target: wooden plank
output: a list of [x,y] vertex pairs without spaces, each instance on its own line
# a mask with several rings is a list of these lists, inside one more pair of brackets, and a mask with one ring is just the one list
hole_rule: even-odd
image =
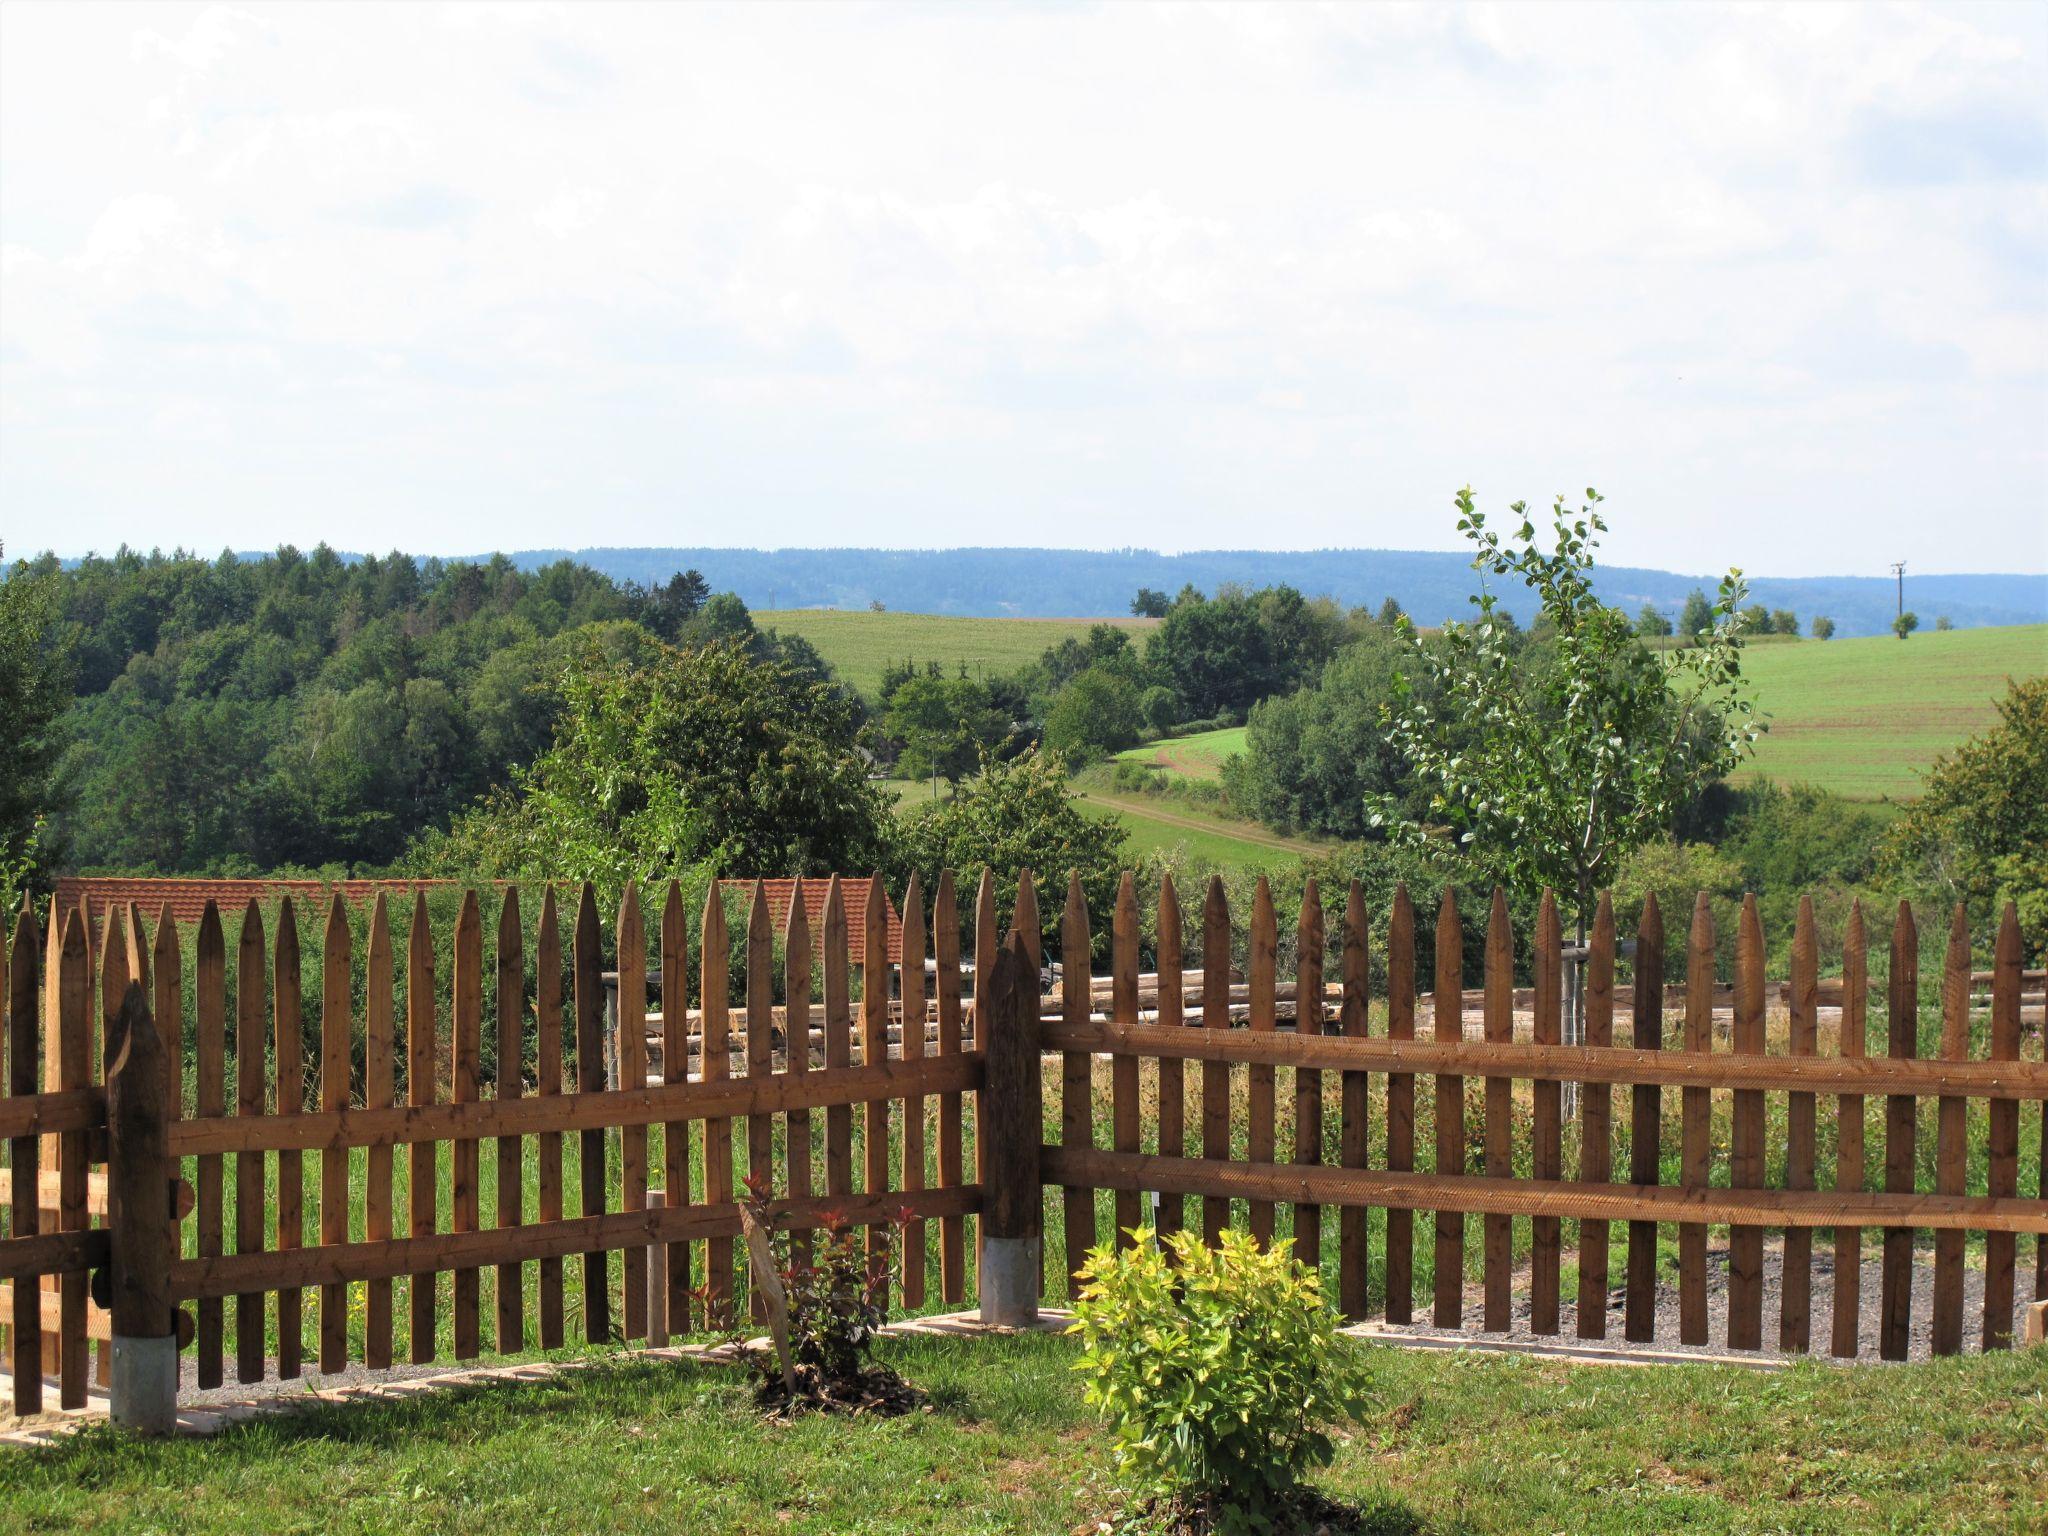
[[[544,890],[536,940],[536,1067],[535,1096],[548,1101],[561,1096],[564,1056],[563,1027],[563,968],[559,915],[554,888],[549,884]],[[543,1131],[538,1139],[537,1216],[542,1224],[562,1220],[564,1209],[564,1159],[563,1132]],[[542,1349],[560,1349],[565,1341],[564,1267],[561,1256],[542,1257],[538,1271],[539,1342]]]
[[[813,951],[802,880],[798,878],[793,884],[784,937],[785,962],[784,987],[786,1002],[786,1071],[801,1082],[810,1070],[812,1026],[811,1003]],[[789,1109],[785,1123],[786,1188],[792,1198],[808,1198],[816,1192],[812,1168],[812,1116],[808,1106]],[[809,1265],[815,1254],[810,1232],[790,1233],[789,1244],[793,1264]],[[687,1122],[681,1122],[682,1133],[687,1137]]]
[[[1249,1028],[1256,1033],[1271,1034],[1276,1026],[1277,925],[1267,876],[1260,874],[1256,880],[1248,950]],[[1248,1155],[1253,1162],[1269,1163],[1275,1161],[1275,1069],[1271,1064],[1253,1063],[1247,1068]],[[1270,1248],[1276,1215],[1271,1202],[1253,1202],[1249,1208],[1249,1232],[1261,1248]]]
[[[1995,942],[1991,992],[1989,1055],[1994,1060],[2018,1059],[2020,1045],[2021,940],[2015,904],[2006,902]],[[2015,1293],[2016,1242],[2012,1234],[1993,1233],[1986,1235],[1982,1346],[1986,1350],[2011,1348]],[[2017,1102],[2000,1101],[1990,1104],[1987,1134],[1987,1193],[1995,1198],[2017,1193],[2019,1135]]]
[[[1838,1358],[1854,1358],[1859,1350],[1862,1234],[1858,1227],[1838,1224],[1834,1229],[1833,1290],[1831,1353]],[[1838,1055],[1845,1060],[1862,1060],[1866,1052],[1867,943],[1861,902],[1853,901],[1845,931],[1842,986],[1843,998],[1838,1035]],[[1860,1194],[1866,1189],[1865,1097],[1859,1093],[1840,1095],[1837,1101],[1837,1145],[1834,1189],[1841,1194]]]
[[[83,1228],[74,1230],[44,1231],[0,1244],[0,1280],[15,1281],[23,1278],[74,1272],[83,1277],[92,1269],[107,1263],[109,1255],[108,1233],[102,1228]],[[62,1314],[62,1298],[59,1292],[58,1303],[60,1318]]]
[[[451,1010],[451,1100],[459,1105],[481,1101],[482,952],[480,907],[474,889],[465,893],[455,932]],[[480,1140],[474,1136],[456,1137],[451,1149],[451,1230],[458,1234],[480,1230]],[[460,1360],[476,1358],[481,1352],[480,1275],[476,1267],[457,1268],[453,1278],[454,1354]]]
[[[1162,873],[1156,920],[1159,974],[1156,1020],[1162,1029],[1186,1028],[1182,951],[1183,947],[1183,920],[1176,887],[1170,873]],[[1181,1156],[1188,1150],[1185,1105],[1186,1069],[1182,1059],[1156,1058],[1158,1105],[1156,1144],[1160,1155]],[[1151,1195],[1155,1203],[1153,1227],[1160,1240],[1185,1228],[1185,1200],[1146,1190],[1140,1196]]]
[[[900,1053],[905,1062],[916,1062],[925,1056],[926,999],[924,990],[926,944],[923,891],[917,874],[913,870],[903,898],[900,982],[902,1027]],[[904,1097],[902,1115],[900,1188],[907,1193],[921,1192],[926,1186],[926,1126],[928,1099],[915,1090]],[[922,1308],[926,1296],[928,1233],[924,1220],[914,1218],[902,1228],[899,1290],[904,1309]]]
[[[217,905],[209,898],[202,914],[195,941],[195,1113],[201,1117],[221,1117],[226,1111],[226,995],[224,938]],[[200,1258],[219,1256],[224,1250],[224,1166],[221,1154],[199,1156],[195,1169],[196,1195],[195,1250]],[[200,1303],[196,1318],[196,1382],[203,1391],[224,1384],[225,1308],[219,1297]]]
[[[37,1094],[42,1086],[42,1044],[38,1036],[39,986],[35,924],[26,904],[16,918],[6,969],[7,1025],[7,1090],[10,1097],[28,1098]],[[7,1315],[12,1329],[9,1354],[13,1409],[18,1417],[42,1412],[43,1292],[26,1277],[14,1289]],[[9,1139],[10,1173],[14,1176],[10,1214],[10,1242],[35,1238],[40,1232],[41,1148],[35,1135],[29,1132]],[[61,1301],[55,1321],[62,1325]]]
[[[245,907],[238,941],[236,1015],[237,1114],[253,1130],[265,1115],[265,1037],[268,1028],[265,938],[261,914],[253,897]],[[236,1254],[260,1253],[264,1247],[264,1158],[259,1151],[243,1151],[236,1154]],[[236,1366],[238,1383],[261,1382],[265,1373],[265,1299],[259,1291],[236,1295]]]
[[[963,1050],[959,909],[951,870],[942,870],[935,892],[932,925],[934,942],[938,1049],[941,1056],[956,1056]],[[963,1184],[963,1098],[959,1092],[940,1095],[938,1111],[938,1182],[941,1189],[957,1189]],[[963,1217],[943,1218],[940,1229],[941,1299],[949,1306],[957,1307],[965,1302],[965,1238]]]
[[[1917,1055],[1917,926],[1909,903],[1900,902],[1892,936],[1888,990],[1888,1052],[1895,1058],[1909,1058]],[[1907,1359],[1911,1321],[1913,1228],[1906,1226],[1887,1226],[1883,1234],[1880,1309],[1880,1356],[1890,1361]],[[1886,1097],[1885,1189],[1889,1193],[1910,1192],[1914,1187],[1916,1144],[1916,1105],[1914,1096],[1897,1094]]]
[[[1068,1023],[1087,1024],[1093,1011],[1089,991],[1092,939],[1085,899],[1077,872],[1070,876],[1062,918],[1061,937],[1063,1014]],[[1062,1145],[1071,1148],[1092,1148],[1093,1140],[1091,1054],[1072,1050],[1062,1053]],[[1070,1184],[1063,1191],[1066,1289],[1070,1298],[1078,1297],[1083,1283],[1081,1277],[1089,1252],[1097,1243],[1094,1189]]]
[[[274,1115],[284,1119],[304,1112],[304,1041],[301,960],[296,914],[289,894],[281,901],[273,950],[273,1067],[275,1087]],[[304,1246],[303,1198],[304,1190],[303,1156],[298,1149],[287,1149],[277,1153],[277,1172],[275,1246],[280,1251]],[[293,1380],[301,1373],[303,1344],[303,1293],[298,1287],[286,1287],[276,1293],[277,1367],[280,1380]]]
[[[870,880],[866,905],[862,985],[862,1063],[867,1067],[886,1059],[889,1015],[890,969],[887,950],[885,893],[878,873]],[[892,1115],[889,1099],[877,1098],[866,1102],[863,1120],[864,1189],[871,1196],[887,1192],[890,1181],[888,1151]],[[882,1305],[887,1306],[887,1280],[890,1266],[887,1225],[877,1220],[866,1228],[866,1266],[871,1279],[880,1287]]]
[[[435,1104],[437,1096],[437,1008],[434,948],[424,892],[416,892],[408,937],[407,976],[407,1104],[415,1109]],[[429,1141],[412,1145],[408,1159],[408,1231],[413,1242],[433,1236],[438,1226],[437,1147]],[[409,1359],[413,1364],[434,1360],[437,1346],[437,1277],[432,1271],[414,1270],[409,1279]]]
[[183,1116],[185,1100],[183,1070],[186,1034],[183,1007],[183,958],[176,924],[167,902],[160,906],[152,942],[151,989],[151,1011],[166,1053],[167,1085],[166,1119],[177,1120]]
[[[352,1041],[352,936],[341,896],[338,890],[331,897],[323,938],[321,1039],[319,1061],[319,1104],[323,1112],[346,1108],[350,1100]],[[321,1154],[319,1209],[320,1243],[333,1244],[349,1241],[348,1149],[330,1148]],[[340,1372],[347,1363],[347,1286],[329,1285],[319,1291],[319,1369],[324,1375]]]
[[[1139,918],[1133,873],[1127,870],[1121,875],[1112,922],[1110,1018],[1117,1022],[1136,1023],[1138,1017]],[[1116,1151],[1140,1152],[1140,1059],[1131,1053],[1117,1053],[1111,1061],[1112,1139]],[[1120,1250],[1132,1245],[1135,1232],[1144,1226],[1139,1191],[1117,1191],[1113,1201],[1112,1243]]]
[[[1337,1033],[1346,1039],[1363,1039],[1369,1031],[1369,938],[1361,883],[1354,878],[1348,885],[1340,942],[1342,992]],[[1346,1321],[1362,1320],[1368,1313],[1369,1216],[1365,1207],[1343,1207],[1339,1216],[1339,1304]],[[1369,1134],[1369,1073],[1347,1070],[1341,1074],[1340,1165],[1363,1170],[1368,1164]]]
[[[1483,1031],[1487,1041],[1513,1041],[1514,945],[1504,889],[1494,886],[1488,924],[1484,965]],[[1502,1333],[1512,1327],[1513,1219],[1503,1213],[1483,1217],[1483,1330]],[[1484,1171],[1489,1177],[1506,1178],[1513,1175],[1512,1118],[1512,1079],[1499,1074],[1484,1078]]]
[[[767,1079],[773,1072],[773,1038],[770,1014],[773,993],[772,930],[763,882],[755,880],[751,893],[746,930],[744,987],[747,1004],[745,1060],[749,1079]],[[759,1112],[746,1117],[747,1170],[743,1180],[751,1193],[773,1196],[776,1186],[773,1147],[773,1115]],[[753,1279],[750,1266],[750,1314],[757,1325],[767,1320],[766,1294],[759,1282]]]
[[[1447,885],[1441,900],[1435,935],[1435,987],[1434,1032],[1438,1041],[1462,1041],[1462,949],[1460,920],[1454,891]],[[1462,1325],[1465,1212],[1437,1208],[1434,1216],[1434,1320],[1437,1327],[1457,1328]],[[1439,1072],[1435,1079],[1435,1149],[1437,1173],[1448,1178],[1464,1172],[1465,1132],[1462,1076]]]
[[[1404,882],[1396,885],[1390,914],[1387,959],[1389,1029],[1386,1044],[1397,1050],[1414,1039],[1416,951],[1413,908]],[[1384,1314],[1390,1324],[1408,1325],[1413,1319],[1413,1213],[1405,1208],[1388,1210],[1385,1264],[1387,1294]],[[1415,1085],[1413,1072],[1389,1071],[1387,1087],[1387,1152],[1389,1172],[1402,1173],[1414,1168]]]
[[[646,937],[637,881],[628,878],[623,889],[616,931],[617,988],[613,1055],[620,1087],[646,1085],[648,1078],[646,1059]],[[648,1325],[648,1253],[634,1248],[622,1254],[622,1335],[629,1340],[646,1338]],[[645,1210],[648,1203],[647,1128],[643,1125],[620,1127],[621,1208],[628,1211]]]
[[[604,1015],[600,922],[592,883],[582,884],[572,935],[571,970],[577,1092],[582,1095],[601,1091],[606,1083],[603,1045]],[[584,1341],[595,1344],[608,1342],[611,1335],[609,1263],[603,1250],[593,1246],[583,1252]],[[605,1213],[607,1147],[604,1129],[593,1125],[582,1130],[579,1143],[579,1210],[586,1220]],[[706,1021],[707,1067],[711,1056],[710,1020]],[[709,901],[717,905],[717,885],[713,883]],[[722,1036],[717,1056],[723,1061]]]
[[[1932,1299],[1932,1351],[1936,1356],[1962,1353],[1965,1233],[1947,1230],[1936,1234]],[[1970,946],[1964,908],[1960,902],[1955,905],[1943,968],[1941,1055],[1950,1060],[1966,1059],[1969,1050]],[[1935,1186],[1938,1193],[1957,1195],[1964,1193],[1967,1163],[1965,1099],[1953,1095],[1939,1098],[1937,1108]]]
[[[1323,1034],[1323,970],[1325,935],[1318,884],[1312,875],[1305,882],[1297,929],[1297,1033],[1313,1036]],[[1295,1099],[1293,1161],[1306,1166],[1322,1162],[1324,1080],[1320,1068],[1294,1068]],[[1308,1203],[1294,1210],[1294,1246],[1296,1260],[1312,1274],[1321,1275],[1322,1217],[1321,1207]]]
[[[664,1034],[662,1059],[664,1081],[672,1085],[688,1082],[687,1025],[687,916],[680,882],[672,878],[667,885],[661,919],[661,979]],[[663,1315],[671,1333],[687,1333],[694,1328],[692,1249],[685,1240],[668,1244],[665,1271],[667,1291]],[[692,1137],[690,1120],[676,1117],[664,1123],[664,1204],[676,1209],[691,1204]],[[792,935],[803,905],[799,899],[792,907]],[[797,946],[791,945],[792,988]],[[804,945],[804,965],[809,963],[808,944]]]
[[[1228,906],[1220,876],[1212,876],[1206,893],[1203,920],[1203,960],[1204,980],[1203,1027],[1206,1032],[1229,1031],[1231,1025],[1226,997],[1230,966],[1230,934]],[[1230,1070],[1228,1062],[1204,1060],[1202,1072],[1203,1111],[1202,1156],[1212,1162],[1230,1159]],[[1202,1201],[1202,1230],[1205,1246],[1216,1247],[1230,1219],[1229,1198],[1212,1194]]]
[[[1561,1044],[1562,933],[1554,893],[1546,889],[1540,899],[1533,962],[1533,1034],[1539,1047]],[[1539,1214],[1532,1219],[1531,1282],[1531,1328],[1536,1335],[1557,1335],[1560,1329],[1562,1233],[1558,1217]],[[1562,1175],[1561,1084],[1555,1079],[1538,1078],[1533,1084],[1532,1175],[1536,1180],[1556,1180]]]
[[[715,880],[708,889],[700,921],[700,962],[702,1025],[701,1076],[706,1087],[723,1083],[729,1075],[729,936],[720,890]],[[728,1115],[706,1119],[703,1148],[703,1185],[706,1205],[731,1210],[734,1198],[732,1121]],[[730,1238],[714,1237],[708,1242],[703,1323],[708,1330],[729,1327],[735,1322],[735,1251]],[[828,895],[827,938],[828,1015],[830,1003],[832,904]]]
[[[1584,1043],[1593,1048],[1611,1047],[1614,1006],[1614,921],[1610,897],[1603,891],[1598,899],[1583,975]],[[1605,1339],[1609,1284],[1611,1227],[1608,1221],[1593,1219],[1581,1223],[1576,1302],[1576,1333],[1582,1339]],[[1584,1084],[1581,1089],[1580,1180],[1597,1183],[1611,1181],[1612,1090],[1609,1084]]]
[[[1733,1037],[1735,1051],[1761,1055],[1765,1049],[1764,951],[1759,915],[1753,892],[1744,894],[1736,942],[1736,995]],[[1727,1327],[1728,1348],[1738,1350],[1759,1349],[1762,1344],[1762,1280],[1763,1231],[1756,1226],[1737,1226],[1730,1233]],[[1764,1095],[1751,1088],[1734,1092],[1730,1154],[1730,1186],[1748,1190],[1764,1186]]]
[[[523,1052],[525,1000],[523,928],[517,886],[507,886],[503,895],[495,945],[495,994],[496,1036],[494,1098],[499,1104],[515,1101],[523,1096]],[[525,1348],[523,1267],[515,1261],[498,1265],[494,1279],[496,1349],[501,1353],[515,1353]],[[496,1225],[501,1228],[516,1228],[524,1222],[522,1138],[508,1135],[495,1138]]]
[[[1013,905],[1010,934],[1023,938],[1032,974],[1031,990],[1041,991],[1045,968],[1043,950],[1043,929],[1033,874],[1029,867],[1018,871],[1017,888]],[[1045,1292],[1045,1265],[1041,1263],[1039,1289],[1041,1300]]]
[[[849,975],[849,940],[842,886],[837,874],[829,879],[822,934],[825,1077],[843,1076],[851,1065],[851,1013]],[[853,1193],[851,1105],[827,1107],[825,1147],[827,1197],[847,1200]]]
[[[1715,953],[1714,924],[1705,892],[1697,894],[1688,943],[1688,987],[1683,1049],[1700,1057],[1711,1054],[1712,1014],[1711,988]],[[1707,1298],[1707,1229],[1703,1223],[1686,1223],[1680,1227],[1680,1340],[1687,1345],[1706,1344],[1708,1337]],[[1704,1189],[1711,1179],[1711,1091],[1705,1086],[1687,1086],[1681,1093],[1681,1185],[1689,1194]]]
[[[379,890],[372,908],[366,964],[364,1103],[369,1110],[391,1106],[395,1101],[394,958],[386,893]],[[364,1240],[389,1241],[393,1236],[393,1153],[391,1147],[376,1147],[366,1152]],[[374,1370],[389,1368],[393,1360],[393,1288],[389,1278],[370,1282],[366,1294],[365,1333],[365,1365]]]
[[[1817,1050],[1817,934],[1811,896],[1802,896],[1795,921],[1789,980],[1789,1050],[1796,1056],[1813,1056]],[[1780,1303],[1779,1349],[1789,1353],[1807,1353],[1810,1348],[1810,1318],[1812,1231],[1796,1227],[1784,1232]],[[1816,1100],[1813,1094],[1792,1093],[1788,1098],[1786,1188],[1809,1191],[1815,1187],[1816,1141]]]

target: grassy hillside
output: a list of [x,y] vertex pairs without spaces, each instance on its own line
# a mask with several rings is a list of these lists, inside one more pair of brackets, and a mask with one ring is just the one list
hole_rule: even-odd
[[1918,792],[1921,773],[1941,754],[1994,723],[1994,700],[2004,692],[2006,679],[2048,672],[2048,625],[1918,633],[1903,643],[1892,637],[1789,642],[1757,646],[1745,656],[1744,672],[1754,682],[1759,706],[1771,715],[1771,726],[1742,777],[1771,777],[1782,782],[1805,781],[1853,798],[1910,797]]
[[1166,852],[1179,848],[1195,859],[1227,868],[1264,870],[1293,865],[1300,857],[1324,851],[1329,845],[1318,840],[1284,835],[1258,824],[1210,814],[1182,802],[1137,795],[1121,795],[1085,787],[1080,790],[1087,814],[1105,817],[1112,814],[1122,817],[1134,853]]
[[1083,636],[1093,624],[1107,622],[1137,635],[1156,626],[1157,620],[1130,618],[1018,619],[957,617],[911,613],[806,609],[756,612],[756,623],[809,640],[842,677],[871,698],[877,693],[887,665],[912,657],[920,663],[935,659],[950,671],[964,660],[971,674],[1013,671],[1069,636]]
[[1119,754],[1118,761],[1135,763],[1195,779],[1214,779],[1219,778],[1224,762],[1246,750],[1246,731],[1242,726],[1152,742]]

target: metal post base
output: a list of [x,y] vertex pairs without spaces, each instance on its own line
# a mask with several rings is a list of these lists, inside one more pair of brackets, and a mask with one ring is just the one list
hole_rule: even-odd
[[180,1369],[176,1337],[172,1335],[154,1338],[113,1337],[109,1401],[111,1421],[117,1426],[139,1434],[156,1435],[171,1433],[176,1427]]
[[984,1326],[1023,1328],[1034,1326],[1038,1319],[1038,1294],[1041,1270],[1041,1238],[985,1238],[979,1274],[980,1319]]

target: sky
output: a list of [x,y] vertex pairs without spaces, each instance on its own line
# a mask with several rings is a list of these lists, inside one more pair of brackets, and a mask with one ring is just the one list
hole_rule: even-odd
[[1486,509],[1600,489],[1611,563],[1776,574],[2048,570],[2048,6],[1060,6],[42,5],[0,7],[0,536],[11,558],[40,548],[333,546],[436,554],[563,545],[1456,548],[1452,495],[1469,483]]

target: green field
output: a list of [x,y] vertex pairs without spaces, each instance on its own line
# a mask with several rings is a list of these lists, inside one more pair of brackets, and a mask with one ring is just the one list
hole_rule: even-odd
[[1156,741],[1119,753],[1116,760],[1156,768],[1181,776],[1199,779],[1215,779],[1220,777],[1224,762],[1247,749],[1245,727],[1234,727]]
[[853,610],[802,609],[755,613],[756,624],[806,638],[844,679],[872,698],[878,691],[887,666],[908,659],[938,662],[951,674],[964,660],[971,676],[1014,671],[1069,636],[1083,637],[1094,624],[1108,623],[1138,636],[1156,626],[1157,620],[1126,617],[1099,619],[980,618]]
[[1783,782],[1804,781],[1855,799],[1911,798],[1936,757],[1992,724],[2007,679],[2048,672],[2048,625],[1917,633],[1904,643],[1890,636],[1823,641],[1806,640],[1758,646],[1745,654],[1743,669],[1772,723],[1752,762],[1737,778],[1767,777]]

